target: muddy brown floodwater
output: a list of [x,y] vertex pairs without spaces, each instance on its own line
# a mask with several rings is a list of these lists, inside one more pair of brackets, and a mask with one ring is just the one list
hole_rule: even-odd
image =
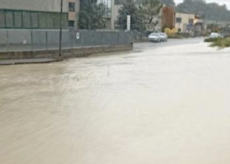
[[143,43],[135,45],[134,51],[106,56],[94,56],[87,58],[71,59],[64,62],[40,65],[21,65],[0,67],[0,164],[230,164],[230,49],[218,50],[209,47],[199,39],[190,39],[188,40],[171,40],[167,43],[157,44]]

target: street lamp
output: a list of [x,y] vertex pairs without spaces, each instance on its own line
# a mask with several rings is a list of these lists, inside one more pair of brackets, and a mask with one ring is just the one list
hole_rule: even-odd
[[61,5],[60,18],[60,28],[59,41],[59,57],[63,56],[62,55],[62,28],[63,24],[62,20],[63,10],[63,0],[61,0],[61,4],[60,7]]

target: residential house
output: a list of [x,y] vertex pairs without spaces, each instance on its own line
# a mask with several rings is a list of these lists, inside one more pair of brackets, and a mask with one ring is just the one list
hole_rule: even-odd
[[201,17],[193,13],[186,13],[178,12],[177,11],[175,20],[176,24],[176,27],[180,33],[181,32],[186,33],[191,32],[189,33],[194,33],[194,36],[199,36],[203,33],[201,32],[206,29],[206,26],[204,22]]
[[196,18],[196,15],[191,13],[187,13],[177,12],[175,18],[175,26],[178,30],[180,32],[190,32],[194,30],[194,22]]

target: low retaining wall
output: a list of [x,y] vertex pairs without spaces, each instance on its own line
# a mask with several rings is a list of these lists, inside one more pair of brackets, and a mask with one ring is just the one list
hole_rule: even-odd
[[[71,49],[63,49],[62,52],[62,57],[63,59],[67,58],[80,57],[85,57],[94,54],[101,53],[105,53],[123,51],[128,51],[133,49],[133,44],[129,44],[125,45],[117,45],[107,46],[87,47],[83,47]],[[33,51],[13,52],[0,52],[0,60],[19,59],[23,59],[42,58],[47,58],[60,59],[58,55],[60,51],[56,50],[50,50],[46,51],[42,50],[40,51]]]

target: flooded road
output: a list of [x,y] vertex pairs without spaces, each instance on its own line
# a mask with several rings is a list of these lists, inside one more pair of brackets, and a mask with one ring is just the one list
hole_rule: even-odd
[[106,56],[99,55],[86,58],[71,59],[60,63],[37,65],[21,65],[0,67],[0,164],[151,164],[230,164],[230,48],[220,51],[208,47],[206,43],[202,43],[202,39],[190,39],[188,40],[171,40],[167,43],[156,44],[146,43],[136,44],[133,52],[128,52]]

